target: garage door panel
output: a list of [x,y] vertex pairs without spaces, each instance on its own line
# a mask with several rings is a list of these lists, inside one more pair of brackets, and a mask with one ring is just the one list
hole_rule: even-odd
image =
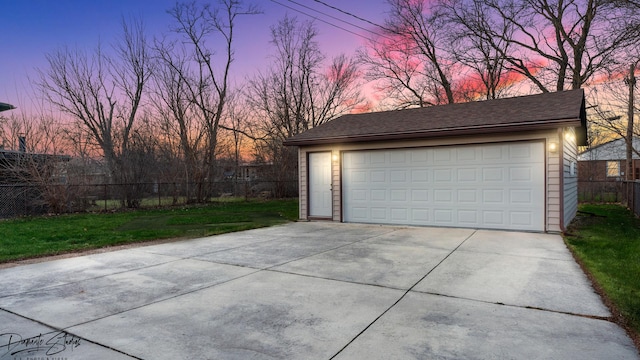
[[393,151],[389,153],[389,160],[390,164],[395,165],[404,165],[406,161],[406,157],[411,156],[405,152],[401,152]]
[[351,215],[354,221],[360,221],[364,222],[364,221],[369,219],[370,218],[369,213],[369,208],[365,207],[361,207],[355,206],[351,209]]
[[470,168],[460,168],[458,169],[457,170],[457,181],[462,182],[473,182],[477,181],[477,173],[478,169]]
[[534,205],[533,200],[532,191],[529,189],[512,189],[509,194],[510,196],[510,204],[511,204]]
[[434,190],[434,200],[436,203],[443,204],[451,204],[453,203],[453,199],[452,192],[451,190],[437,189],[438,190]]
[[465,210],[458,210],[457,214],[458,220],[459,223],[464,225],[471,226],[477,226],[479,225],[478,218],[478,211],[476,210],[469,209]]
[[504,192],[502,189],[485,189],[483,190],[482,191],[482,202],[486,204],[486,203],[499,204],[505,204],[504,197],[505,199]]
[[532,169],[529,167],[511,167],[509,170],[510,177],[509,178],[510,182],[530,182],[534,181],[533,178]]
[[387,208],[383,207],[372,207],[371,210],[371,216],[374,220],[378,220],[382,221],[388,219],[389,217],[387,214]]
[[[443,148],[441,149],[437,149],[433,150],[434,154],[434,164],[450,163],[452,160],[451,148]],[[425,150],[429,152],[430,149]]]
[[425,189],[412,189],[411,192],[411,199],[412,201],[420,203],[421,202],[425,202],[425,203],[429,201],[429,191]]
[[404,203],[408,200],[407,197],[407,189],[392,189],[390,192],[390,200],[393,201],[400,201]]
[[457,199],[458,203],[466,205],[478,205],[478,195],[477,197],[478,190],[474,189],[459,189],[457,193]]
[[510,222],[513,224],[524,226],[532,226],[533,224],[533,218],[530,212],[522,211],[511,211],[510,214]]
[[451,226],[523,230],[544,230],[544,147],[542,142],[519,143],[383,150],[345,152],[343,156],[343,199],[344,221],[418,225]]
[[407,170],[405,169],[397,170],[399,169],[392,169],[391,171],[390,169],[390,174],[389,178],[390,182],[395,183],[403,183],[407,181]]
[[476,151],[474,149],[468,148],[457,148],[457,150],[455,151],[457,163],[462,164],[470,162],[474,162],[477,161],[476,155],[477,155]]
[[366,153],[352,153],[350,157],[350,166],[354,169],[361,167],[361,165],[367,164],[367,162],[365,158],[366,157]]
[[511,144],[509,147],[509,155],[510,160],[521,161],[526,160],[532,160],[534,155],[531,150],[531,147],[527,144]]
[[494,145],[488,146],[483,147],[481,152],[482,156],[480,160],[486,163],[496,163],[506,158],[505,151],[507,147],[499,145]]
[[452,169],[434,169],[434,182],[444,182],[449,183],[454,180],[453,179],[452,174]]
[[432,162],[431,157],[432,152],[429,152],[421,150],[410,150],[408,151],[410,158],[410,162],[415,165],[428,165]]
[[367,190],[361,189],[354,189],[351,194],[351,198],[352,202],[359,201],[366,202],[368,199],[368,194]]
[[425,209],[416,208],[412,208],[411,211],[412,216],[411,219],[413,223],[428,223],[430,219],[429,214],[429,210]]
[[452,225],[454,224],[453,219],[453,211],[450,209],[435,209],[434,212],[434,221],[437,223],[445,225]]
[[410,220],[408,216],[409,212],[407,208],[391,208],[391,218],[393,221],[397,221],[402,223]]
[[506,227],[506,223],[504,220],[505,215],[503,211],[495,210],[483,210],[482,213],[482,221],[484,225],[490,227],[501,228]]
[[373,183],[379,183],[386,182],[386,175],[387,175],[386,171],[382,170],[374,170],[370,171],[369,177]]
[[367,171],[359,170],[357,170],[353,169],[350,175],[350,181],[354,183],[359,183],[363,184],[367,182]]
[[387,190],[385,189],[372,189],[370,193],[371,195],[371,201],[383,201],[387,200],[386,194],[387,196]]
[[370,164],[373,165],[378,165],[385,166],[387,165],[385,152],[374,152],[376,153],[371,153],[370,158]]
[[492,167],[486,167],[481,169],[482,173],[482,181],[485,182],[501,182],[505,181],[505,177],[504,174],[505,170],[504,168]]
[[425,169],[411,169],[411,182],[415,184],[422,183],[427,183],[428,181],[428,177],[429,175],[427,170]]

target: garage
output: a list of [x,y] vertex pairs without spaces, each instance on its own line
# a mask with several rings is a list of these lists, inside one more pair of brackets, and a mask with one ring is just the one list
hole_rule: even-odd
[[290,138],[284,144],[299,146],[300,219],[360,223],[455,227],[545,232],[562,232],[577,213],[577,146],[586,143],[586,117],[582,90],[568,91],[470,103],[362,114],[349,114]]
[[522,143],[497,144],[405,149],[350,151],[343,154],[343,192],[344,222],[351,222],[508,229],[544,231],[544,148],[541,142]]

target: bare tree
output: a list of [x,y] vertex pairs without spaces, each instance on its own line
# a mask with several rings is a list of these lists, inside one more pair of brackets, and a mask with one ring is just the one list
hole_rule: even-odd
[[[627,134],[628,129],[629,86],[627,82],[629,78],[629,74],[623,76],[619,73],[617,77],[611,78],[607,81],[589,88],[588,97],[592,102],[589,121],[590,131],[595,136],[590,138],[590,142],[589,146],[593,147],[605,142],[618,138],[624,138],[627,143],[634,144]],[[634,94],[634,113],[640,112],[640,94]],[[633,137],[640,137],[640,124],[635,122],[632,129]],[[632,148],[632,152],[640,157],[640,148]]]
[[358,77],[356,64],[342,55],[333,59],[327,70],[324,66],[325,57],[321,52],[316,41],[317,30],[311,22],[299,23],[296,18],[287,17],[271,28],[272,36],[271,42],[275,48],[275,52],[272,66],[264,72],[259,73],[248,83],[248,103],[265,118],[260,129],[263,134],[282,140],[321,124],[350,111],[364,101],[355,85]]
[[488,19],[498,19],[516,31],[505,33],[482,22],[471,24],[475,33],[488,43],[506,59],[510,70],[518,72],[532,82],[536,88],[544,92],[581,88],[598,74],[605,73],[617,64],[625,49],[633,43],[633,34],[626,20],[629,14],[629,9],[609,0],[485,0],[480,2],[473,0],[458,0],[458,6],[466,7],[482,5],[481,13]]
[[47,55],[48,69],[39,71],[40,75],[38,86],[47,100],[61,111],[70,115],[77,121],[78,125],[87,129],[91,137],[100,147],[113,179],[119,182],[126,182],[132,180],[127,171],[127,158],[132,129],[136,120],[143,96],[144,89],[151,73],[149,51],[142,22],[137,20],[128,23],[123,20],[123,35],[121,41],[114,45],[114,54],[109,56],[103,52],[100,46],[91,54],[78,50],[72,50],[65,47]]
[[[154,78],[154,89],[151,96],[157,116],[158,127],[163,156],[168,166],[166,175],[174,181],[181,179],[185,182],[203,183],[207,179],[208,170],[206,153],[208,130],[207,124],[202,120],[201,113],[193,101],[190,86],[196,87],[191,82],[192,78],[189,67],[189,56],[183,48],[178,48],[164,44],[157,45],[158,63]],[[188,201],[204,201],[205,194],[200,190],[192,200],[191,193],[187,193]]]
[[[164,44],[161,48],[161,57],[165,66],[169,67],[176,77],[175,81],[179,82],[181,97],[180,101],[186,99],[193,109],[184,109],[183,115],[196,116],[203,132],[204,152],[200,158],[204,160],[201,179],[212,181],[216,175],[216,150],[218,143],[218,134],[230,91],[231,65],[234,59],[234,51],[233,47],[237,16],[257,14],[258,10],[253,6],[243,6],[242,2],[237,0],[220,0],[217,7],[208,4],[180,3],[168,11],[175,21],[172,30],[181,36],[180,43]],[[211,48],[207,41],[216,36],[222,41],[221,51],[219,55]],[[188,139],[184,139],[187,117],[175,117],[178,122],[182,121],[181,127],[183,147],[187,146]],[[185,156],[191,157],[199,144],[191,143],[189,149],[185,148]],[[198,190],[198,202],[209,196],[205,187]],[[176,48],[186,56],[175,59],[172,54]],[[198,142],[200,135],[195,135]]]
[[249,133],[249,111],[246,107],[240,92],[235,92],[230,98],[224,123],[220,126],[227,132],[228,145],[228,157],[232,159],[236,170],[236,172],[243,159],[242,156],[243,148],[245,146]]
[[359,51],[359,61],[367,67],[366,78],[372,81],[376,81],[379,87],[387,96],[396,100],[396,107],[417,106],[421,107],[456,102],[456,90],[453,81],[453,60],[450,53],[444,50],[448,48],[447,39],[443,18],[435,13],[435,6],[428,2],[409,0],[388,0],[390,8],[389,15],[381,35],[369,42],[366,49]]
[[332,59],[327,69],[325,59],[316,40],[318,33],[316,28],[312,22],[300,22],[295,18],[286,16],[271,28],[272,43],[275,51],[271,68],[257,74],[248,82],[247,99],[248,103],[256,112],[255,119],[260,119],[254,126],[253,138],[257,139],[258,158],[274,163],[276,170],[273,176],[280,180],[292,180],[296,170],[296,150],[282,146],[282,141],[289,137],[329,121],[356,108],[364,101],[357,88],[358,75],[356,63],[343,56],[338,56]]
[[[437,15],[445,18],[451,53],[461,69],[467,69],[467,71],[461,71],[465,79],[459,81],[459,97],[467,101],[475,100],[480,96],[486,99],[495,99],[503,96],[515,80],[512,72],[508,72],[505,55],[508,51],[509,43],[503,39],[511,37],[515,29],[514,24],[499,18],[490,18],[483,11],[484,0],[453,0],[439,2]],[[479,29],[485,29],[490,28],[501,36],[493,38],[486,38]]]

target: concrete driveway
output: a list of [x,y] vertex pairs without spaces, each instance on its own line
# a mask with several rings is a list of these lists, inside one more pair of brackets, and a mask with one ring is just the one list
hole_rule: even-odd
[[0,359],[50,358],[75,359],[377,359],[639,359],[632,342],[621,328],[606,319],[611,315],[594,291],[558,235],[459,229],[400,227],[312,222],[287,224],[282,226],[26,265],[0,270]]

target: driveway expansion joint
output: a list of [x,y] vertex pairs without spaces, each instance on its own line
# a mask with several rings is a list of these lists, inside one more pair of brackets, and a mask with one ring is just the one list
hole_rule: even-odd
[[479,254],[497,255],[501,256],[512,257],[525,258],[538,259],[563,262],[574,263],[573,258],[561,259],[552,257],[544,256],[535,256],[523,254],[514,254],[504,253],[493,251],[484,251],[473,249],[472,250],[468,249],[459,249],[458,251],[462,253]]
[[350,345],[372,326],[381,318],[393,308],[404,298],[422,281],[444,262],[450,256],[455,252],[468,240],[478,231],[474,229],[472,233],[469,235],[462,241],[443,258],[431,269],[408,289],[392,304],[379,315],[363,329],[350,340],[338,351],[329,359],[333,359],[345,350]]
[[159,263],[138,267],[115,272],[91,277],[81,279],[62,283],[54,285],[46,286],[19,292],[0,295],[0,299],[8,297],[37,292],[44,290],[54,289],[59,287],[82,283],[90,280],[94,280],[116,275],[123,274],[130,272],[142,270],[164,265],[183,260],[185,260],[180,258],[174,258],[174,259],[167,261]]
[[579,317],[597,320],[601,320],[610,322],[615,323],[613,316],[602,316],[586,314],[556,310],[533,306],[527,305],[522,305],[512,304],[501,302],[495,302],[478,299],[463,297],[433,292],[425,291],[411,290],[415,293],[424,294],[448,298],[468,301],[487,304],[504,306],[508,307],[526,309],[546,312],[566,315]]
[[[143,359],[127,353],[123,351],[101,343],[96,341],[91,340],[66,330],[71,327],[61,328],[54,326],[33,318],[28,317],[4,308],[0,308],[0,310],[13,315],[32,322],[36,323],[45,327],[51,330],[51,331],[45,333],[39,332],[38,334],[26,339],[21,339],[21,341],[27,341],[42,335],[57,334],[62,333],[67,334],[86,342],[102,347],[121,354],[132,358],[138,360],[145,360]],[[10,344],[0,344],[0,349],[4,346]],[[42,358],[36,355],[36,357],[28,357],[29,359],[33,358]],[[44,358],[57,358],[52,356],[48,357],[43,357]]]
[[353,281],[341,279],[337,279],[329,277],[313,275],[293,272],[276,269],[268,268],[261,271],[271,272],[289,275],[298,276],[309,278],[325,280],[351,284],[358,285],[369,286],[386,289],[402,291],[407,291],[407,288],[394,287],[385,285],[363,282]]

